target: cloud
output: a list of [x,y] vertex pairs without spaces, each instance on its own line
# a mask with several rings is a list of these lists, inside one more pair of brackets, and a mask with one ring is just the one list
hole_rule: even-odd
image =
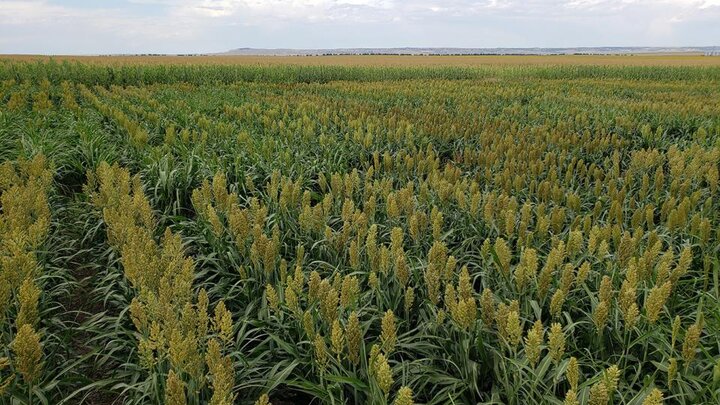
[[[132,13],[122,8],[89,8],[61,6],[47,1],[30,1],[0,1],[0,52],[11,53],[103,53],[124,52],[121,48],[131,49],[129,52],[140,52],[143,48],[148,49],[149,41],[158,42],[168,42],[187,40],[198,34],[198,30],[203,25],[198,21],[175,19],[170,19],[166,16],[148,16]],[[84,49],[83,45],[96,44]]]
[[92,0],[9,0],[0,0],[0,52],[88,53],[139,52],[205,52],[245,46],[262,47],[438,46],[463,46],[492,47],[519,46],[690,45],[710,44],[720,38],[720,0],[330,0],[116,0],[99,2]]
[[2,1],[0,4],[0,24],[5,25],[20,25],[45,21],[55,18],[62,18],[68,16],[68,14],[74,14],[71,9],[59,6],[52,5],[42,1]]

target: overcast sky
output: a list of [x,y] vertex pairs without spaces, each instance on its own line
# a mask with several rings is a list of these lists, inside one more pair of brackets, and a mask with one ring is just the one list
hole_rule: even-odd
[[695,46],[720,45],[720,0],[347,0],[4,0],[0,0],[0,53],[84,54],[111,53],[171,53],[216,52],[242,47],[271,48],[402,47],[564,47],[587,46]]

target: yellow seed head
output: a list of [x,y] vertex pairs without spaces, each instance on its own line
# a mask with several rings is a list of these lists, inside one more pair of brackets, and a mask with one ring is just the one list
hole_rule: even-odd
[[632,330],[637,322],[639,315],[639,309],[636,303],[633,303],[623,311],[623,317],[625,321],[625,328],[628,330]]
[[331,324],[333,320],[337,318],[338,314],[339,295],[336,289],[329,286],[325,288],[325,292],[320,304],[321,313],[325,322]]
[[445,290],[444,301],[446,308],[451,315],[454,313],[457,305],[457,298],[455,289],[452,284],[447,284]]
[[676,266],[673,271],[670,277],[673,284],[676,284],[679,279],[686,273],[692,264],[693,256],[692,250],[690,246],[686,246],[681,252],[681,253]]
[[670,281],[666,281],[660,286],[657,285],[652,288],[645,303],[645,307],[646,313],[649,323],[654,324],[658,319],[666,302],[670,295],[672,287]]
[[429,299],[434,305],[438,304],[440,296],[441,281],[447,262],[447,247],[441,242],[436,240],[431,247],[428,253],[428,263],[424,273],[424,277]]
[[357,313],[353,311],[350,313],[346,327],[345,333],[347,342],[347,351],[348,349],[347,357],[353,365],[357,365],[360,359],[361,345],[362,345],[363,337]]
[[406,285],[409,279],[410,272],[407,263],[406,258],[404,253],[400,252],[396,255],[395,264],[395,275],[398,280],[402,286]]
[[358,296],[360,292],[359,280],[355,276],[351,276],[347,275],[343,279],[341,291],[341,297],[340,301],[342,306],[345,308],[351,308],[355,305]]
[[443,276],[442,276],[444,280],[449,280],[453,278],[454,276],[457,264],[457,261],[455,257],[451,255],[447,259],[444,269]]
[[316,301],[319,297],[320,290],[320,286],[322,282],[320,275],[317,271],[312,271],[310,275],[308,286],[308,296],[311,301]]
[[360,263],[360,257],[359,248],[357,240],[351,240],[349,248],[349,259],[351,268],[355,270],[359,269]]
[[617,252],[617,259],[621,267],[625,267],[633,254],[635,249],[635,245],[631,236],[629,232],[626,231],[622,236],[618,245]]
[[239,250],[244,251],[246,244],[246,240],[250,232],[250,222],[248,216],[247,210],[241,209],[236,205],[232,205],[229,210],[227,220],[229,229],[235,241],[235,244]]
[[388,396],[391,387],[393,383],[392,371],[386,358],[384,354],[379,353],[373,362],[374,368],[374,375],[380,389],[384,392],[386,397]]
[[537,293],[539,298],[544,299],[549,291],[550,287],[553,277],[554,268],[551,264],[551,260],[549,256],[545,266],[544,265],[542,269],[538,278],[538,282]]
[[390,268],[391,263],[392,265],[391,258],[391,253],[390,249],[386,246],[382,246],[379,251],[378,269],[382,274],[386,274]]
[[266,297],[268,305],[273,311],[277,311],[279,308],[279,299],[277,293],[275,289],[271,284],[267,284],[266,287]]
[[525,354],[530,364],[534,367],[537,363],[539,361],[542,350],[542,346],[544,342],[544,329],[541,321],[537,320],[531,329],[529,329],[525,338]]
[[606,369],[603,374],[603,380],[607,388],[607,392],[611,395],[617,390],[619,379],[621,374],[620,370],[617,365],[612,365]]
[[575,357],[571,357],[568,363],[566,373],[566,377],[570,385],[572,390],[577,390],[579,381],[580,374],[578,361]]
[[419,218],[417,212],[408,218],[408,231],[413,241],[417,242],[420,236],[420,223]]
[[601,301],[596,307],[593,313],[593,321],[595,325],[598,334],[601,334],[606,324],[608,318],[609,312],[609,304],[605,301]]
[[584,240],[583,236],[582,231],[578,230],[574,230],[569,233],[567,243],[566,245],[568,254],[572,256],[579,252],[583,246],[583,240]]
[[481,246],[481,250],[480,251],[481,255],[483,258],[487,258],[489,254],[491,249],[491,245],[489,239],[486,238]]
[[507,340],[508,336],[507,331],[507,318],[510,311],[509,307],[505,303],[500,302],[497,306],[496,314],[495,318],[495,322],[499,337],[503,339]]
[[510,311],[507,316],[506,322],[506,326],[507,338],[509,344],[514,347],[518,345],[522,338],[522,334],[523,330],[520,317],[518,311]]
[[279,271],[280,279],[283,284],[287,279],[287,272],[288,264],[287,262],[284,258],[280,260]]
[[373,344],[371,347],[368,359],[368,373],[372,376],[375,372],[375,363],[381,351],[380,347],[376,344]]
[[319,367],[322,369],[327,365],[327,347],[324,339],[319,333],[315,335],[314,344],[315,358]]
[[170,370],[167,379],[166,383],[165,400],[165,404],[170,405],[186,405],[185,385],[181,379],[175,374],[173,370]]
[[580,267],[577,272],[576,281],[576,285],[580,285],[584,283],[587,279],[591,270],[589,262],[585,261]]
[[40,377],[42,370],[42,366],[41,362],[42,356],[42,349],[40,343],[40,335],[35,331],[31,325],[27,324],[20,326],[12,343],[12,348],[15,358],[14,364],[26,383],[30,384]]
[[605,275],[602,279],[599,291],[599,300],[606,303],[609,306],[613,296],[613,289],[612,282],[609,276]]
[[556,362],[559,362],[562,358],[564,354],[565,348],[565,336],[562,327],[559,323],[552,323],[549,334],[548,339],[548,349],[552,359]]
[[517,277],[516,283],[520,289],[527,281],[535,278],[538,268],[538,263],[537,250],[530,248],[523,250],[521,255],[520,264],[516,270],[521,269],[521,277]]
[[272,405],[272,403],[271,403],[268,395],[266,394],[262,394],[254,404],[255,405]]
[[444,322],[446,317],[446,313],[444,310],[440,309],[437,311],[436,318],[436,324],[440,325]]
[[519,291],[522,291],[529,278],[527,272],[525,265],[521,262],[515,269],[513,273],[513,278],[515,282],[516,286]]
[[454,320],[458,323],[460,327],[466,330],[470,329],[474,326],[477,316],[477,306],[474,298],[469,298],[467,299],[460,299],[456,304],[451,312]]
[[567,391],[564,402],[562,403],[565,405],[580,405],[580,403],[577,397],[577,393],[576,393],[575,389],[571,389]]
[[601,381],[593,385],[590,390],[589,395],[589,405],[605,405],[609,402],[610,396],[608,392],[605,384]]
[[550,306],[550,312],[553,317],[557,317],[560,315],[565,299],[565,291],[559,288],[553,295],[551,299]]
[[672,250],[668,249],[660,258],[656,266],[656,284],[661,284],[668,280],[670,276],[672,263],[674,256]]
[[481,317],[486,326],[490,326],[494,323],[495,317],[495,307],[492,290],[486,287],[482,292],[480,300],[481,312]]
[[210,223],[213,234],[216,238],[222,238],[224,231],[224,226],[214,207],[210,204],[208,204],[204,211],[208,221]]
[[[304,288],[305,278],[304,273],[302,269],[302,265],[298,263],[295,267],[294,274],[293,279],[292,277],[293,288],[297,294],[302,294]],[[301,261],[301,259],[298,260]]]
[[377,268],[379,260],[377,240],[377,233],[378,229],[377,224],[372,224],[369,229],[366,238],[365,247],[365,251],[369,262],[373,270],[377,271]]
[[391,232],[391,250],[394,255],[398,255],[403,249],[403,238],[404,236],[402,227],[394,227]]
[[175,327],[169,332],[167,352],[172,368],[179,372],[195,370],[202,368],[202,356],[198,351],[199,343],[196,339],[193,333],[184,334],[179,327]]
[[341,325],[339,320],[336,319],[333,323],[331,333],[331,341],[333,350],[339,360],[344,348],[344,337],[342,325]]
[[275,269],[276,263],[278,256],[278,252],[279,246],[274,237],[273,239],[269,239],[265,247],[263,258],[263,266],[266,276],[270,276]]
[[405,313],[409,315],[413,305],[415,297],[414,293],[414,289],[412,287],[408,287],[405,292],[404,299],[404,305]]
[[433,238],[439,241],[442,235],[443,219],[443,214],[434,206],[431,214],[432,230]]
[[574,272],[575,268],[570,262],[563,267],[562,275],[561,273],[560,287],[565,293],[569,292],[573,282],[574,278]]
[[393,405],[414,405],[413,396],[412,390],[408,386],[403,386],[398,390],[396,398]]
[[396,332],[396,327],[395,318],[394,314],[392,310],[388,310],[384,315],[381,322],[381,334],[380,336],[384,352],[388,354],[392,352],[395,346],[397,338]]
[[303,328],[308,338],[315,335],[315,329],[314,320],[312,315],[309,310],[304,312],[303,317]]
[[619,293],[618,302],[621,311],[625,312],[636,300],[636,288],[638,281],[638,274],[637,267],[631,264],[626,274],[626,278],[623,282]]
[[376,272],[372,271],[369,275],[368,280],[368,285],[369,285],[371,289],[375,290],[379,288],[379,281],[378,276]]
[[696,350],[699,343],[701,332],[701,327],[696,323],[689,327],[685,335],[685,338],[683,342],[682,352],[683,358],[686,364],[686,368],[694,359],[696,354]]
[[609,254],[609,244],[607,240],[602,240],[598,248],[597,254],[596,256],[600,258],[604,258],[608,256]]
[[663,398],[663,392],[656,388],[651,391],[651,392],[645,399],[642,404],[643,405],[661,405],[664,403]]
[[285,302],[288,308],[294,313],[299,313],[300,309],[298,298],[297,294],[296,294],[291,280],[288,280],[288,284],[285,290]]
[[230,311],[226,309],[224,302],[221,300],[217,305],[215,309],[213,324],[213,329],[215,333],[217,333],[221,340],[227,344],[231,342],[233,330],[233,323]]
[[473,289],[472,284],[467,266],[463,266],[460,272],[458,283],[458,295],[460,299],[466,300],[472,298]]
[[212,379],[213,394],[210,403],[212,405],[231,405],[234,400],[234,396],[232,390],[234,383],[234,372],[231,358],[228,356],[222,356],[219,342],[215,339],[211,339],[208,344],[206,359],[207,366]]
[[398,205],[394,193],[390,193],[387,197],[386,209],[387,215],[389,219],[396,219],[400,214]]
[[511,258],[512,253],[506,241],[502,238],[497,238],[494,245],[494,249],[498,260],[497,264],[500,270],[505,274],[509,274]]
[[140,364],[144,367],[149,370],[153,368],[156,362],[155,353],[155,344],[151,341],[153,340],[141,337],[138,343],[138,355],[140,359]]
[[138,297],[134,297],[129,307],[132,321],[138,331],[142,333],[145,332],[148,326],[148,319],[147,314],[145,310],[145,306],[141,303]]
[[20,307],[16,320],[17,327],[28,324],[35,328],[39,320],[38,309],[38,303],[41,291],[36,285],[34,281],[27,277],[23,282],[18,292],[18,300]]

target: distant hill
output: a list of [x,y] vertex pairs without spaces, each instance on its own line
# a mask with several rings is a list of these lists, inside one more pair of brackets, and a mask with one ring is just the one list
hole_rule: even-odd
[[565,48],[427,48],[413,47],[391,48],[340,48],[318,49],[300,49],[280,48],[274,49],[252,48],[239,48],[220,53],[220,55],[276,56],[308,56],[331,55],[561,55],[584,54],[604,55],[651,54],[686,53],[698,53],[710,55],[720,54],[720,47],[716,46],[706,47],[587,47]]

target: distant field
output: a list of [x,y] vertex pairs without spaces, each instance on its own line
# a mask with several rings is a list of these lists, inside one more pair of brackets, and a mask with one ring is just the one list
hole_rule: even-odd
[[552,55],[548,56],[520,55],[498,56],[494,55],[480,56],[420,56],[398,55],[353,55],[331,56],[177,56],[56,56],[26,55],[1,55],[0,60],[30,61],[65,60],[99,64],[110,63],[128,65],[155,64],[210,64],[233,65],[302,65],[325,66],[442,66],[529,65],[601,65],[624,66],[720,66],[720,57],[705,56],[698,54],[655,54],[651,55]]

